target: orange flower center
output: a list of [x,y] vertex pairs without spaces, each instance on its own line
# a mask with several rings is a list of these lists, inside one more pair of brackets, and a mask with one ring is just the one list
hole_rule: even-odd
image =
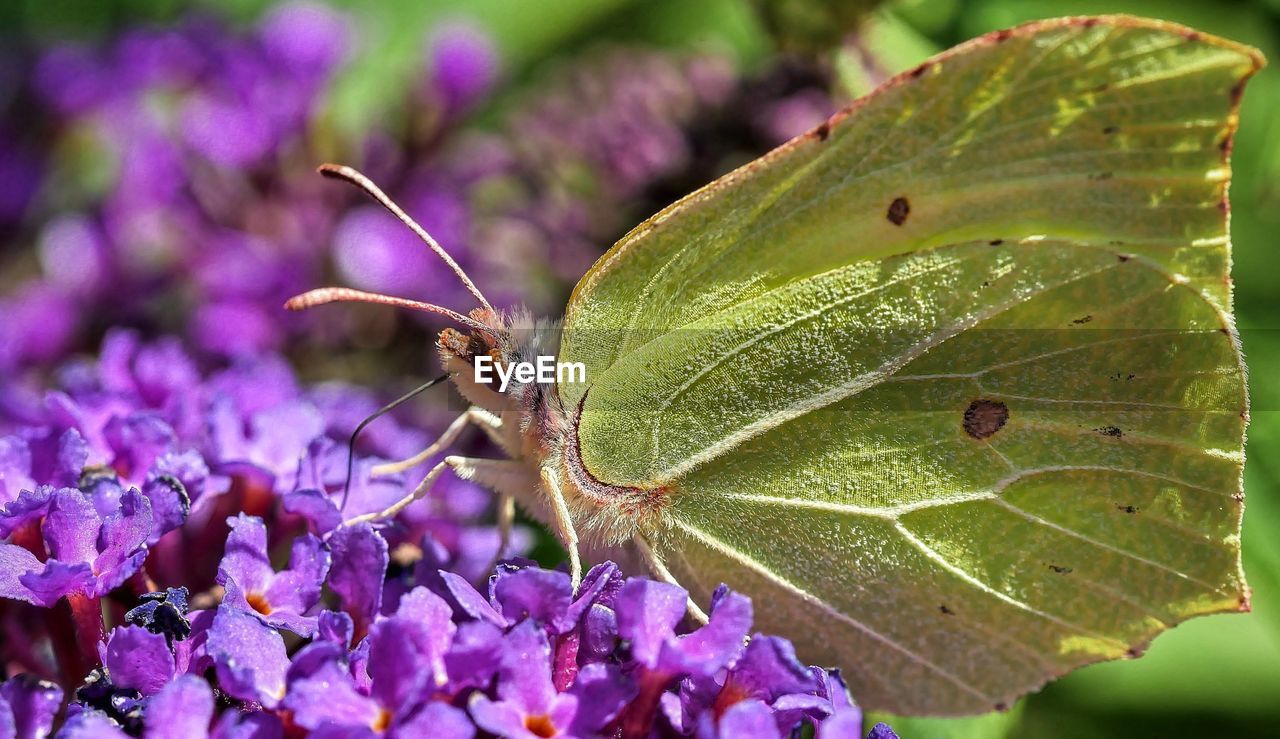
[[246,597],[247,603],[256,611],[263,615],[269,615],[273,610],[271,605],[264,594],[256,593],[249,593]]
[[558,731],[548,716],[544,714],[534,715],[526,716],[524,722],[526,729],[538,737],[553,737],[557,735]]

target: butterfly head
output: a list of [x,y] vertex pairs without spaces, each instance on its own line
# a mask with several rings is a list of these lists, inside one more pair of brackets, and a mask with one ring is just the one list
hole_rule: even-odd
[[[554,366],[559,343],[560,323],[536,319],[524,308],[507,313],[482,308],[471,311],[469,317],[479,325],[467,331],[447,327],[438,336],[437,345],[443,367],[451,374],[461,393],[470,401],[492,410],[519,408],[534,411],[548,395],[545,373],[539,374],[538,367]],[[522,366],[529,367],[533,380],[518,369]]]

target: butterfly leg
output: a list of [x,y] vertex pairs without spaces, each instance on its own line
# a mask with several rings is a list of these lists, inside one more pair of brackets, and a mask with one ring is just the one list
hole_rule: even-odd
[[367,513],[344,521],[343,525],[349,526],[359,523],[391,519],[412,503],[425,497],[435,482],[446,469],[452,468],[458,476],[464,479],[470,479],[480,467],[488,464],[505,462],[505,460],[491,460],[479,458],[470,458],[450,455],[433,467],[413,491],[382,511]]
[[473,406],[454,419],[442,434],[424,450],[410,458],[378,465],[372,468],[372,474],[377,475],[395,474],[417,466],[454,443],[467,426],[472,425],[480,427],[488,436],[506,450],[508,440],[502,435],[503,427],[502,421],[495,415],[477,406]]
[[578,548],[579,542],[573,522],[553,469],[545,467],[541,469],[541,480],[552,505],[552,511],[557,532],[569,555],[572,588],[576,593],[582,577],[582,566]]
[[[685,589],[678,581],[665,565],[659,555],[652,548],[646,539],[641,535],[637,534],[632,541],[649,571],[655,579]],[[696,622],[706,624],[709,620],[708,616],[690,596],[687,600],[687,610],[690,617]]]

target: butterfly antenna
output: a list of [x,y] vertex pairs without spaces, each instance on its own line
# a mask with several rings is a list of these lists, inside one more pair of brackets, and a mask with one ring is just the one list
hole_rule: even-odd
[[366,176],[353,168],[344,165],[324,164],[318,167],[318,172],[325,177],[344,181],[362,190],[394,215],[414,232],[454,273],[466,288],[479,302],[486,309],[493,312],[493,308],[466,273],[432,236]]
[[361,421],[350,436],[348,443],[348,458],[342,500],[339,508],[340,512],[344,510],[349,496],[351,479],[353,475],[355,448],[358,436],[370,423],[430,388],[448,379],[450,375],[447,373],[426,382],[396,399],[385,405]]
[[440,315],[451,319],[463,325],[491,336],[495,336],[494,329],[474,319],[447,308],[424,302],[341,287],[325,287],[311,290],[291,298],[285,304],[286,309],[297,311],[334,302],[362,302],[406,308]]

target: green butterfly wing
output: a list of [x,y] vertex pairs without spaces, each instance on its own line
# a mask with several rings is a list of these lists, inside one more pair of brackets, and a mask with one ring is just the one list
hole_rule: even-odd
[[1239,555],[1242,449],[1247,410],[1243,367],[1231,318],[1227,221],[1228,154],[1243,82],[1263,64],[1256,51],[1174,25],[1123,17],[1038,22],[976,39],[895,79],[830,122],[662,211],[619,242],[581,281],[568,307],[560,359],[586,364],[588,383],[559,388],[568,407],[580,409],[579,444],[584,467],[600,482],[661,491],[665,505],[655,544],[679,579],[702,598],[721,581],[754,596],[759,628],[788,635],[808,662],[841,666],[864,706],[911,715],[986,712],[1084,663],[1136,654],[1156,633],[1191,616],[1248,607]]

